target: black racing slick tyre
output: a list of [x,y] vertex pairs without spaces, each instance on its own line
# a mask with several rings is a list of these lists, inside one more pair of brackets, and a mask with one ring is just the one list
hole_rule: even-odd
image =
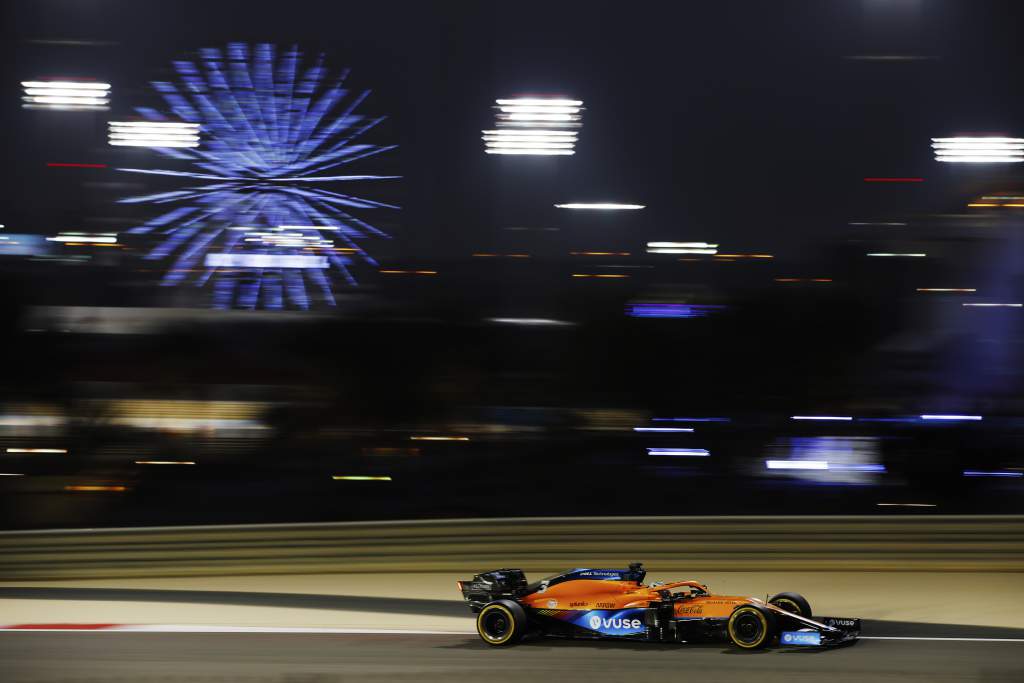
[[778,632],[774,614],[768,610],[757,605],[749,604],[739,606],[732,612],[727,625],[728,637],[733,644],[741,649],[750,650],[763,648],[771,642]]
[[514,644],[521,640],[527,629],[527,619],[524,609],[514,601],[508,600],[498,600],[485,605],[478,614],[476,624],[478,633],[484,642],[492,646],[506,646]]
[[775,595],[767,601],[774,606],[786,611],[793,613],[809,619],[812,615],[811,607],[808,601],[800,594],[788,592],[784,592]]

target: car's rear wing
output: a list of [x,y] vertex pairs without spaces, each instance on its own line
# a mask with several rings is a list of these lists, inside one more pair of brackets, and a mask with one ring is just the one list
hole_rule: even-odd
[[482,607],[492,601],[502,599],[513,599],[525,593],[528,585],[525,574],[521,569],[506,569],[493,570],[475,575],[471,581],[457,581],[458,587],[473,612],[479,612]]

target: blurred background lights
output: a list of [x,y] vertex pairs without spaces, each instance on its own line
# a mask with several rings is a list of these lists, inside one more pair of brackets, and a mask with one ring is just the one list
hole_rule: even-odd
[[482,131],[486,154],[556,156],[566,156],[574,154],[578,134],[577,130],[581,125],[582,101],[573,99],[524,97],[520,98],[496,100],[495,129]]
[[23,108],[32,109],[48,109],[68,111],[85,110],[103,111],[109,108],[110,84],[92,81],[54,80],[45,80],[41,81],[21,81],[23,89]]
[[187,147],[198,147],[200,127],[198,123],[177,122],[145,121],[133,121],[123,122],[109,121],[108,143],[113,146],[132,146],[158,148]]
[[945,162],[976,163],[996,163],[1019,162],[1024,161],[1024,138],[998,137],[948,137],[944,138],[932,138],[932,147],[934,151],[936,161]]
[[[211,290],[213,308],[309,309],[316,302],[335,307],[334,273],[352,287],[358,284],[351,270],[358,260],[375,268],[380,265],[359,243],[367,238],[389,238],[388,234],[358,216],[363,210],[398,209],[397,205],[337,191],[338,184],[395,179],[400,176],[373,173],[339,174],[338,169],[395,149],[396,145],[378,145],[367,140],[365,135],[387,118],[356,113],[371,91],[353,89],[345,83],[350,71],[332,76],[320,54],[307,61],[299,48],[260,44],[229,43],[226,48],[204,48],[191,58],[173,62],[178,81],[157,81],[152,84],[169,113],[150,107],[136,107],[135,112],[149,122],[169,125],[171,116],[189,125],[171,134],[162,127],[119,126],[116,133],[175,162],[173,168],[165,162],[116,169],[131,174],[172,177],[184,184],[180,187],[122,198],[119,203],[154,206],[157,215],[127,232],[157,238],[143,259],[168,263],[161,285],[189,284]],[[244,265],[250,263],[313,263],[305,259],[266,259],[268,249],[283,256],[298,256],[312,246],[328,246],[321,232],[327,230],[345,247],[316,258],[316,266]],[[283,224],[301,226],[301,236],[273,236],[268,238],[228,227],[249,226],[272,233]],[[257,259],[227,257],[233,268],[224,270],[205,261],[207,253],[237,254],[256,252]],[[158,143],[172,136],[186,149],[173,149]],[[194,149],[200,128],[203,133],[203,150]]]

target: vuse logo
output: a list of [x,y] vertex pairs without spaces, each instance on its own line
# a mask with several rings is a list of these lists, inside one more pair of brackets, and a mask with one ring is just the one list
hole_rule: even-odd
[[782,634],[781,641],[784,644],[797,645],[821,645],[821,635],[817,632],[805,631],[807,632],[785,632]]

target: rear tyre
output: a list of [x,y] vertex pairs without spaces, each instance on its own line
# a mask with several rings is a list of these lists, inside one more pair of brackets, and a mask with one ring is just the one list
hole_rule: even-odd
[[527,620],[525,612],[521,606],[512,600],[500,600],[488,604],[482,608],[477,617],[476,625],[478,633],[484,642],[492,646],[506,646],[514,644],[521,640],[527,629]]
[[781,609],[798,615],[809,619],[812,615],[811,607],[808,601],[800,594],[788,592],[783,592],[771,597],[768,602],[773,605]]
[[730,641],[736,646],[742,649],[751,650],[763,648],[771,642],[778,632],[774,614],[768,610],[757,605],[749,604],[737,607],[732,613],[728,621],[727,630]]

